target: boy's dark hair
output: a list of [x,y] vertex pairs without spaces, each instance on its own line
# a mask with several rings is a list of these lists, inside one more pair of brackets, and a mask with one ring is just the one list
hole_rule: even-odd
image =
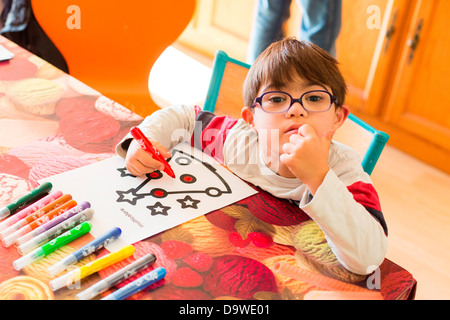
[[347,88],[343,77],[338,67],[338,62],[324,50],[317,46],[309,42],[296,40],[295,38],[285,38],[285,39],[272,43],[256,60],[251,67],[244,83],[244,102],[246,107],[252,107],[261,86],[266,83],[270,83],[276,87],[281,87],[291,81],[298,76],[312,83],[320,85],[325,85],[330,87],[333,95],[337,97],[338,101],[336,107],[344,105]]

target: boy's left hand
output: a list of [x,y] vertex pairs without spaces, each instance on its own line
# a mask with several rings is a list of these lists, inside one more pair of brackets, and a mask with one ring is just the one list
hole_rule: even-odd
[[292,173],[300,180],[307,185],[313,196],[323,181],[330,168],[328,164],[329,150],[334,131],[330,130],[321,137],[311,125],[305,124],[299,128],[298,133],[290,136],[290,142],[283,145],[283,150],[285,153],[280,156],[281,163],[287,166]]

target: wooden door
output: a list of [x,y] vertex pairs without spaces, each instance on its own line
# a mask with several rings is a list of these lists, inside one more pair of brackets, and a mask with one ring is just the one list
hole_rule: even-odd
[[450,65],[449,61],[450,53],[450,23],[448,19],[450,12],[450,0],[416,0],[411,22],[402,48],[398,69],[393,72],[395,76],[391,94],[392,98],[388,101],[384,115],[384,121],[394,125],[403,131],[422,140],[422,144],[412,145],[408,139],[400,138],[395,141],[398,146],[424,160],[431,162],[449,172],[450,148],[450,93],[448,77],[450,73]]
[[348,93],[346,103],[354,114],[360,112],[365,114],[376,115],[380,112],[380,92],[386,84],[385,66],[392,61],[395,51],[394,45],[398,32],[387,38],[388,30],[398,26],[400,18],[403,18],[401,7],[405,1],[381,0],[343,0],[342,21],[341,32],[337,42],[337,57],[340,67],[348,86]]

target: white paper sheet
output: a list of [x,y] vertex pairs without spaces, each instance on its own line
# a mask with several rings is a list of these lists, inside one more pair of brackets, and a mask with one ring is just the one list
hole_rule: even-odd
[[176,175],[175,180],[164,173],[155,172],[144,177],[134,177],[125,169],[125,161],[117,156],[77,169],[42,180],[51,182],[54,190],[60,190],[64,193],[70,194],[77,202],[88,201],[95,212],[91,234],[96,238],[113,227],[119,227],[123,230],[120,239],[108,246],[108,250],[117,250],[127,244],[131,244],[195,218],[238,201],[256,193],[256,191],[208,156],[184,142],[172,149],[172,157],[169,162]]
[[14,56],[15,55],[3,46],[0,43],[0,61],[4,61],[12,59]]

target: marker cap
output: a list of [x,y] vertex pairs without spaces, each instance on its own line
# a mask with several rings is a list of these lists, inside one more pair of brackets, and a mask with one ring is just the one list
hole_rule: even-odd
[[28,224],[20,229],[2,239],[2,243],[5,247],[9,247],[10,246],[19,238],[26,234],[32,230],[30,226]]
[[80,277],[80,268],[73,270],[59,277],[54,279],[49,282],[49,286],[52,291],[55,291],[66,286],[70,286],[74,281],[81,280]]
[[39,248],[22,257],[18,259],[13,262],[13,267],[18,271],[22,269],[30,264],[34,262],[42,256],[44,255],[43,249]]
[[47,269],[48,273],[52,276],[54,276],[60,273],[66,269],[69,266],[76,263],[77,261],[76,257],[72,255],[70,255],[59,261],[55,264]]
[[10,214],[10,210],[6,207],[2,207],[4,208],[0,208],[0,220],[9,216]]
[[[77,300],[89,300],[97,296],[101,290],[102,289],[93,288],[94,285],[81,292],[76,295]],[[100,285],[106,283],[101,280],[97,283]]]

